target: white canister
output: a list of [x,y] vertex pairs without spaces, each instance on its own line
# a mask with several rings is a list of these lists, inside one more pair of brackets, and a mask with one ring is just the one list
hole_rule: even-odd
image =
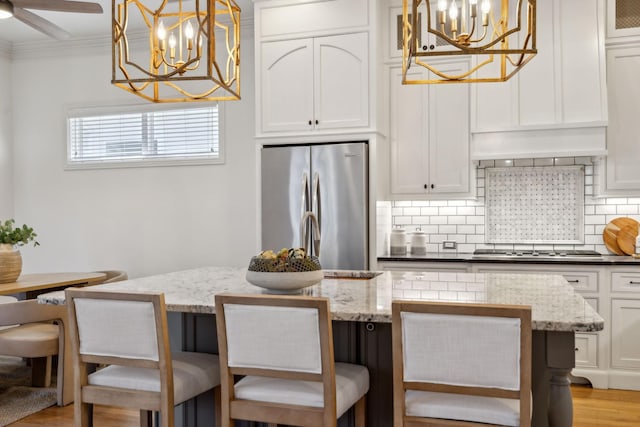
[[399,228],[391,230],[390,243],[390,249],[391,255],[406,255],[407,250],[406,235],[406,230]]
[[423,232],[418,229],[418,230],[412,233],[411,242],[411,251],[412,255],[426,255],[427,235]]

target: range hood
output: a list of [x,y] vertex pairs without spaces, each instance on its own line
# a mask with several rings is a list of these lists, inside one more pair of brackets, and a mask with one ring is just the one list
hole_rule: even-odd
[[513,129],[505,129],[497,131],[476,131],[471,133],[471,160],[488,160],[530,158],[556,157],[593,156],[603,156],[607,154],[606,145],[606,122],[576,124],[571,127],[564,126],[552,127],[547,126],[541,127],[525,127],[521,126]]

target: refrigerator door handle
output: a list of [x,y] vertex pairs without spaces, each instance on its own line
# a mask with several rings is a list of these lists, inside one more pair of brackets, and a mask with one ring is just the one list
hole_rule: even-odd
[[[309,178],[307,173],[303,173],[302,181],[301,202],[301,208],[300,215],[301,221],[304,221],[304,217],[306,213],[310,210],[309,195]],[[300,233],[300,237],[301,247],[306,248],[307,244],[309,240],[309,232],[308,227],[301,228]]]
[[[320,194],[320,182],[319,173],[315,172],[313,180],[313,191],[312,210],[315,215],[317,222],[315,225],[318,229],[317,237],[321,235],[322,223],[322,210]],[[320,238],[314,239],[314,245],[316,249],[316,255],[318,256],[319,252],[320,242]],[[313,235],[316,236],[316,234]]]

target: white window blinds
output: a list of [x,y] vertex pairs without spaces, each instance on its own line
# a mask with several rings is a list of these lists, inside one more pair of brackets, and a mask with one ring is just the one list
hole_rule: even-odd
[[176,109],[159,109],[151,107],[145,112],[143,106],[132,112],[132,108],[113,107],[97,111],[81,110],[70,111],[68,122],[68,165],[107,165],[120,164],[129,166],[155,164],[163,162],[178,162],[182,160],[221,160],[218,105]]

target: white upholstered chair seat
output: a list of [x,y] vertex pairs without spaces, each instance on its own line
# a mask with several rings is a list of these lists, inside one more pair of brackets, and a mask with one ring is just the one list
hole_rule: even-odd
[[27,354],[31,357],[45,357],[58,353],[59,341],[59,328],[57,324],[41,323],[29,323],[0,330],[0,353],[4,355],[21,356]]
[[[253,376],[247,376],[235,384],[235,394],[237,399],[241,399],[315,407],[324,407],[323,386],[322,382],[303,381]],[[345,363],[335,363],[336,385],[336,401],[337,417],[341,416],[363,396],[367,393],[369,386],[369,376],[367,368],[363,366]]]
[[441,393],[410,390],[405,393],[406,416],[450,419],[455,420],[472,421],[505,426],[520,426],[519,400],[515,399],[494,398],[482,396],[458,395],[447,393]]
[[[174,399],[177,403],[186,401],[220,384],[219,363],[218,356],[213,354],[186,352],[173,352],[172,356],[174,391]],[[160,375],[157,369],[138,368],[126,366],[110,365],[89,375],[88,379],[89,385],[96,385],[146,391],[160,392]]]

